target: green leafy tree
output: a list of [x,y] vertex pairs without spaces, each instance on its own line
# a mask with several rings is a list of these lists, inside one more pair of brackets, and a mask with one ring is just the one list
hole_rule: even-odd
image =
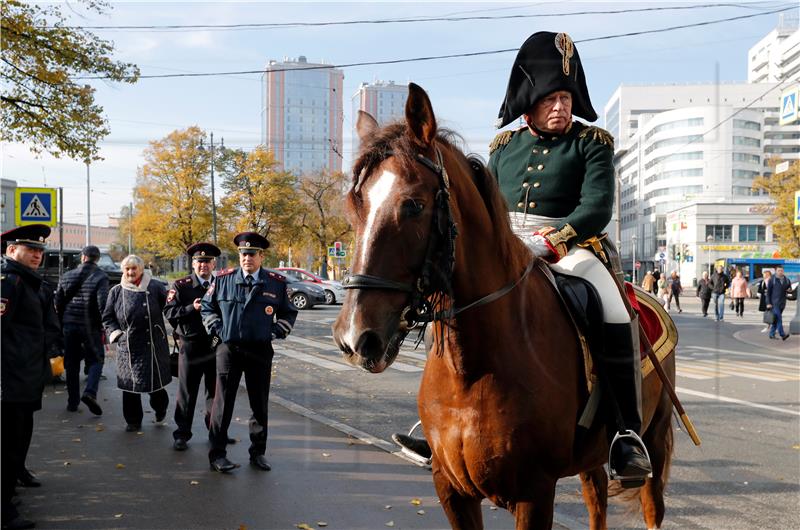
[[[14,0],[3,0],[1,17],[2,41],[2,61],[0,65],[2,112],[2,140],[27,143],[35,153],[46,151],[57,157],[62,155],[81,160],[98,159],[98,142],[109,133],[102,107],[96,103],[94,97],[95,89],[74,79],[79,76],[94,75],[113,81],[133,83],[138,79],[139,71],[135,65],[112,60],[113,44],[85,30],[68,26],[59,6],[53,5],[46,6]],[[109,6],[103,1],[81,0],[88,10],[104,13]]]
[[199,127],[194,126],[185,130],[172,132],[162,140],[152,141],[144,153],[146,163],[139,170],[134,190],[133,237],[137,253],[149,252],[160,258],[173,258],[183,253],[188,245],[208,239],[211,232],[211,207],[209,182],[210,152],[199,149],[200,143],[205,134]]
[[216,166],[222,177],[222,186],[226,193],[217,214],[222,226],[221,245],[233,249],[231,241],[234,234],[243,231],[252,231],[260,233],[270,240],[271,246],[267,253],[267,263],[279,257],[285,257],[291,244],[299,235],[298,221],[301,207],[296,189],[296,178],[292,173],[282,170],[271,152],[261,145],[249,153],[242,150],[225,150]]
[[301,199],[304,206],[300,224],[306,236],[314,247],[323,277],[327,277],[327,248],[351,233],[352,229],[344,216],[344,190],[347,183],[347,176],[340,172],[323,172],[307,175],[301,180],[300,189]]
[[[760,213],[768,213],[768,220],[779,243],[779,252],[783,257],[792,258],[800,258],[800,226],[794,224],[794,202],[795,192],[800,190],[800,161],[794,161],[786,171],[768,176],[760,176],[753,181],[753,190],[767,192],[772,200],[769,204],[758,206]],[[773,161],[770,165],[774,169],[775,164]]]

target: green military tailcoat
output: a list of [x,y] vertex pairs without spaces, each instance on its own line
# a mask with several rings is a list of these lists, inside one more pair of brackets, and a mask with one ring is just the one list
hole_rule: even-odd
[[603,129],[574,121],[563,135],[535,134],[526,128],[500,133],[491,144],[489,166],[497,180],[510,212],[565,219],[555,227],[568,247],[601,233],[611,219],[614,198],[615,178],[613,163],[613,137]]

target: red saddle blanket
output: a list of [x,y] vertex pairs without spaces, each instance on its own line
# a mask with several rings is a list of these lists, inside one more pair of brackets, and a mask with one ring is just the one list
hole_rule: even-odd
[[[673,352],[677,344],[678,338],[677,329],[674,322],[658,299],[645,290],[626,281],[625,286],[627,295],[631,305],[638,315],[642,330],[660,362]],[[645,378],[653,369],[653,365],[647,354],[647,345],[643,337],[641,341],[642,369]]]

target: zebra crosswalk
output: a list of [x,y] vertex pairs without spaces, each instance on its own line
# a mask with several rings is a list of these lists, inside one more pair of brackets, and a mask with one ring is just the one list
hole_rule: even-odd
[[735,377],[770,382],[795,382],[800,381],[800,359],[792,359],[788,357],[723,350],[718,350],[702,347],[686,347],[680,348],[676,360],[676,372],[679,378],[702,380]]
[[[349,371],[358,369],[345,361],[330,336],[322,338],[327,340],[313,339],[290,335],[284,343],[274,342],[275,354],[338,372]],[[409,345],[401,348],[397,359],[390,365],[389,370],[410,373],[422,372],[424,368],[425,355],[414,351]]]

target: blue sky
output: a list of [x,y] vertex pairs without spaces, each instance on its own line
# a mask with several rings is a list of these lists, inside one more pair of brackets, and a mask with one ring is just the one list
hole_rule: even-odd
[[[275,23],[394,19],[411,17],[537,15],[520,19],[375,24],[226,31],[214,30],[95,30],[97,34],[116,43],[116,58],[138,64],[142,74],[259,70],[270,60],[305,55],[310,61],[336,64],[516,48],[531,34],[540,30],[568,32],[578,44],[594,106],[600,115],[609,97],[620,84],[714,82],[718,64],[720,81],[746,81],[747,50],[778,25],[778,15],[772,14],[744,20],[655,34],[580,43],[584,39],[744,15],[785,6],[786,2],[749,3],[742,6],[607,15],[543,16],[580,11],[699,5],[694,3],[618,2],[558,2],[510,3],[464,2],[374,2],[354,3],[332,2],[114,2],[110,13],[103,17],[64,7],[74,24],[89,26]],[[158,139],[174,130],[196,125],[225,139],[225,146],[251,148],[260,142],[260,75],[142,80],[131,86],[92,81],[112,131],[100,150],[105,160],[92,165],[92,224],[103,225],[131,200],[131,192],[147,141]],[[484,153],[495,132],[492,126],[503,96],[514,52],[493,55],[345,69],[344,92],[345,169],[350,165],[351,96],[362,81],[391,80],[403,84],[413,80],[427,90],[441,124],[460,132],[473,152]],[[43,155],[37,159],[23,145],[4,144],[2,174],[24,186],[65,187],[65,221],[84,223],[86,212],[86,168],[82,163]]]

